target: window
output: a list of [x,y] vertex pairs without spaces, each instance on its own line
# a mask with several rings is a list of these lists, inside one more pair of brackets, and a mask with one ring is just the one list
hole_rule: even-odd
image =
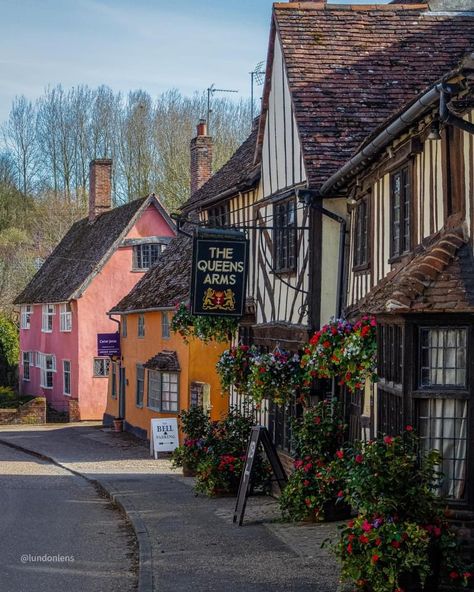
[[137,334],[139,338],[141,338],[145,337],[145,318],[143,314],[138,315],[138,329]]
[[145,371],[143,365],[137,365],[136,368],[136,404],[139,408],[143,406],[144,389],[144,375]]
[[166,339],[170,338],[170,326],[169,313],[167,312],[163,312],[162,315],[162,338]]
[[467,501],[469,487],[473,485],[467,471],[469,432],[468,420],[470,411],[470,391],[468,387],[468,328],[457,325],[445,326],[426,323],[420,326],[415,322],[408,321],[405,325],[379,324],[378,342],[378,372],[380,379],[378,386],[378,429],[381,433],[390,434],[401,433],[407,423],[413,423],[416,427],[422,447],[426,450],[439,450],[442,458],[439,469],[445,475],[440,488],[441,494],[457,502]]
[[40,385],[42,388],[53,389],[53,375],[56,371],[56,359],[54,355],[50,354],[45,354],[38,352],[37,355],[37,365],[40,369]]
[[215,206],[207,210],[208,224],[211,227],[224,227],[230,225],[230,214],[229,203],[228,201],[221,204]]
[[109,375],[110,367],[110,358],[103,358],[95,357],[94,360],[93,373],[94,377],[106,377]]
[[70,303],[60,304],[60,332],[70,332],[72,329],[72,312]]
[[55,314],[55,306],[50,304],[42,305],[42,332],[48,333],[53,331],[53,317]]
[[133,246],[133,269],[138,270],[147,270],[156,262],[163,249],[163,245],[156,243],[147,243]]
[[30,329],[31,317],[33,310],[32,305],[24,305],[26,306],[21,306],[21,313],[20,328],[23,329]]
[[274,207],[274,253],[275,267],[276,271],[294,271],[296,264],[296,209],[294,199],[289,201],[277,203]]
[[354,267],[358,267],[367,266],[369,261],[368,246],[368,234],[369,212],[369,202],[368,197],[363,197],[358,203],[355,213],[354,253],[354,259],[353,263]]
[[71,395],[71,362],[68,360],[63,360],[63,394],[66,395]]
[[148,407],[161,412],[178,412],[178,393],[179,377],[178,373],[172,372],[161,372],[150,370],[148,373]]
[[127,337],[127,316],[123,315],[121,318],[121,325],[122,333],[122,337]]
[[33,352],[24,352],[22,353],[23,375],[23,380],[28,381],[30,380],[30,370],[31,368],[34,364],[33,356]]
[[466,329],[450,328],[420,328],[420,337],[421,356],[420,365],[420,387],[462,388],[466,386]]
[[118,398],[117,397],[117,364],[112,362],[111,368],[112,372],[111,377],[112,382],[111,387],[111,397],[114,399]]
[[391,181],[391,257],[397,257],[407,252],[411,249],[411,242],[410,238],[411,230],[411,198],[410,175],[410,168],[407,166],[391,175]]

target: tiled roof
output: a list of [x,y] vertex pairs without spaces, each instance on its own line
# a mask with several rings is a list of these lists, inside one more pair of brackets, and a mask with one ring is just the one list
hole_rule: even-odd
[[180,367],[177,355],[175,351],[164,350],[153,357],[147,361],[144,365],[145,368],[152,370],[156,370],[172,372],[178,372],[180,369]]
[[146,207],[145,202],[155,198],[141,198],[102,214],[91,224],[87,217],[74,224],[44,263],[23,291],[15,300],[15,304],[30,303],[47,303],[62,302],[78,296],[78,292],[91,274],[98,272],[103,259],[114,245],[142,207]]
[[186,212],[189,208],[217,197],[223,193],[234,190],[234,193],[250,188],[258,181],[260,174],[260,167],[254,161],[257,133],[257,125],[252,132],[236,151],[233,155],[199,190],[195,192],[182,208]]
[[348,311],[351,315],[363,313],[376,314],[391,312],[395,313],[418,312],[474,312],[474,265],[466,228],[461,224],[454,226],[453,221],[449,221],[441,231],[430,237],[417,247],[407,260],[403,261],[361,300]]
[[192,239],[179,233],[168,245],[155,264],[135,286],[110,312],[119,313],[160,308],[174,308],[177,303],[189,300],[192,254]]
[[[305,166],[310,184],[317,188],[349,159],[366,137],[413,98],[458,64],[462,57],[474,44],[474,16],[437,16],[429,13],[423,5],[390,4],[369,7],[340,5],[323,6],[312,2],[292,2],[274,4],[275,25],[281,40],[290,89],[303,150]],[[268,77],[264,94],[264,110],[270,89]]]

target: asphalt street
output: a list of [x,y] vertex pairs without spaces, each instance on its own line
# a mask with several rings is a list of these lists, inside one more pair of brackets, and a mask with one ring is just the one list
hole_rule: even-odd
[[135,541],[130,527],[121,514],[86,480],[52,464],[0,444],[0,490],[1,506],[0,531],[0,592],[77,592],[86,590],[90,592],[131,592],[135,590],[136,576],[133,570]]

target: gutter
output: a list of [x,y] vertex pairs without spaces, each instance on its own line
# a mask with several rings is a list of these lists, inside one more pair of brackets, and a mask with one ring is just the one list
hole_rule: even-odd
[[113,310],[106,313],[113,321],[118,322],[114,319],[112,319],[112,315],[123,315],[141,313],[170,311],[174,310],[174,306],[168,306],[166,307],[155,307],[143,309],[136,309],[123,311],[117,310]]
[[405,128],[412,123],[429,107],[441,96],[443,89],[443,83],[438,83],[420,97],[415,103],[379,134],[365,147],[353,157],[325,182],[320,189],[320,195],[326,195],[349,174],[359,166],[365,164],[365,161],[373,156],[383,148],[389,144],[394,138],[398,137]]

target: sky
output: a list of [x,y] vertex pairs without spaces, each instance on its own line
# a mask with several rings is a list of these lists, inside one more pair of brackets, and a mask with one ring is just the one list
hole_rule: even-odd
[[[184,94],[205,91],[213,82],[217,88],[238,90],[236,97],[250,97],[250,71],[266,57],[272,0],[0,0],[0,124],[6,120],[14,96],[23,95],[33,101],[42,94],[46,87],[61,84],[66,88],[85,83],[93,88],[103,84],[123,93],[140,88],[147,91],[154,97],[171,88],[176,88]],[[369,3],[362,0],[352,0],[352,3]],[[380,0],[376,3],[385,3],[389,0]]]

